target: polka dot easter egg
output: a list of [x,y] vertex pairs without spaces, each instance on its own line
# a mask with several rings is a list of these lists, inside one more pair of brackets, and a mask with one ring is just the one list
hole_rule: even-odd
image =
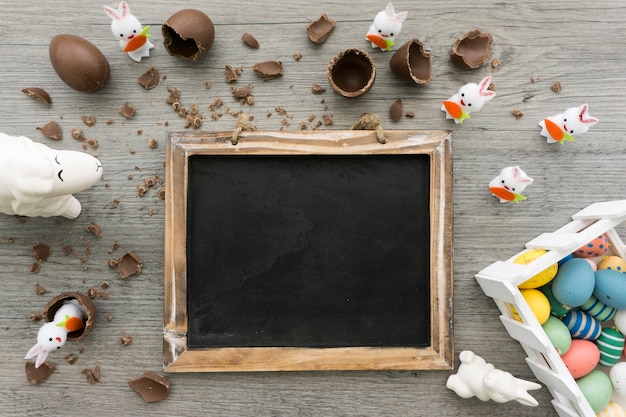
[[609,243],[608,238],[604,235],[600,235],[595,239],[583,246],[576,250],[573,254],[575,257],[584,258],[589,258],[601,256],[605,255],[609,247]]
[[620,272],[626,272],[626,261],[618,256],[605,256],[598,265],[598,270],[602,270],[609,269],[614,270]]

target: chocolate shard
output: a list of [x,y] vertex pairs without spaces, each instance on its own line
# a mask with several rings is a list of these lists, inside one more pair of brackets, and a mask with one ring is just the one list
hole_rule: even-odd
[[45,362],[37,368],[34,366],[36,365],[35,361],[27,361],[25,364],[25,371],[27,380],[32,384],[39,384],[45,382],[50,375],[51,375],[55,368],[53,364],[49,362]]
[[400,120],[403,114],[403,104],[401,99],[396,99],[391,106],[389,111],[390,117],[391,120],[395,122],[396,121]]
[[246,31],[242,36],[241,39],[245,44],[252,48],[257,49],[260,47],[259,43],[256,38]]
[[127,278],[132,275],[140,275],[143,265],[142,261],[139,258],[134,252],[128,251],[117,260],[117,265],[121,278]]
[[58,140],[62,139],[62,131],[60,126],[54,121],[50,121],[42,127],[37,129],[41,130],[42,134],[46,137],[54,140]]
[[129,386],[137,393],[141,396],[146,403],[160,401],[164,399],[169,395],[170,387],[169,381],[161,375],[150,372],[146,372],[137,378],[128,381]]
[[321,44],[325,42],[331,33],[337,23],[325,13],[316,20],[307,25],[306,32],[310,40],[315,43]]
[[46,261],[49,257],[51,253],[51,248],[49,245],[42,243],[37,243],[37,244],[33,246],[32,251],[33,249],[33,254],[35,258],[38,262],[42,262]]
[[258,74],[263,77],[263,80],[266,81],[274,78],[281,77],[283,73],[282,61],[267,61],[255,64],[252,69]]
[[151,89],[155,87],[159,84],[159,74],[157,70],[152,66],[148,71],[141,75],[137,80],[142,87],[147,90]]
[[21,90],[22,92],[35,99],[47,106],[51,105],[52,101],[50,96],[43,88],[35,87],[28,87]]

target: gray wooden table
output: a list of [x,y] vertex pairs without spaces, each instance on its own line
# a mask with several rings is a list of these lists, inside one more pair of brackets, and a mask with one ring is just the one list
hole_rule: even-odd
[[[445,388],[447,371],[191,374],[167,375],[173,388],[167,400],[148,405],[127,386],[127,380],[147,371],[162,371],[163,238],[164,204],[154,187],[140,197],[137,188],[148,178],[164,178],[165,137],[169,131],[184,130],[184,120],[167,104],[168,86],[179,89],[183,103],[198,105],[206,117],[201,130],[230,131],[236,119],[229,113],[212,121],[208,106],[221,97],[224,113],[245,110],[259,129],[270,130],[308,128],[327,114],[334,122],[323,129],[347,129],[365,112],[379,114],[385,129],[449,129],[453,131],[455,238],[455,352],[470,349],[498,367],[523,378],[534,380],[519,345],[506,335],[493,302],[482,293],[473,275],[495,260],[508,258],[522,249],[524,243],[542,232],[552,231],[569,221],[570,215],[593,202],[624,198],[624,144],[621,130],[624,119],[626,88],[624,43],[626,6],[620,2],[552,1],[396,2],[396,9],[410,11],[397,44],[417,36],[432,53],[432,79],[429,85],[413,86],[398,79],[387,69],[390,54],[372,50],[363,38],[375,14],[385,7],[385,2],[279,2],[233,1],[200,2],[132,1],[130,10],[146,25],[150,25],[155,46],[150,57],[137,64],[120,51],[100,2],[0,2],[0,131],[15,136],[24,135],[55,148],[83,150],[69,133],[75,127],[100,143],[98,149],[87,149],[103,162],[105,175],[94,187],[77,195],[85,209],[78,219],[0,217],[0,332],[3,342],[0,351],[0,415],[13,416],[271,416],[459,416],[555,416],[547,389],[534,392],[538,408],[461,399]],[[95,298],[99,316],[94,331],[82,342],[67,345],[50,357],[57,369],[45,383],[34,387],[25,380],[23,356],[33,343],[40,324],[29,321],[29,315],[40,312],[50,298],[64,291],[86,291],[92,286],[109,293],[109,298]],[[76,34],[93,42],[111,62],[111,81],[100,93],[88,95],[71,90],[55,75],[48,58],[48,42],[58,33]],[[192,64],[167,55],[159,32],[165,19],[181,8],[201,8],[216,24],[215,45],[201,61]],[[350,46],[368,50],[377,64],[378,76],[370,93],[350,101],[330,91],[325,77],[326,65],[337,52]],[[600,123],[573,143],[549,145],[539,134],[538,120],[585,102]],[[492,74],[497,97],[461,126],[446,119],[438,107],[463,84],[477,81]],[[449,50],[457,38],[475,27],[490,32],[495,40],[491,57],[501,60],[497,69],[488,64],[474,71],[459,70],[450,63]],[[508,165],[519,165],[536,181],[524,192],[528,199],[520,204],[501,204],[486,190],[489,181]],[[233,97],[223,75],[225,64],[244,67],[237,85],[252,84],[255,104],[242,107]],[[338,22],[326,43],[315,45],[306,38],[305,26],[325,12]],[[122,280],[108,263],[131,250],[144,261],[142,274]],[[264,83],[251,69],[255,63],[280,59],[284,65],[284,77]],[[31,248],[39,242],[52,246],[52,254],[37,273],[28,272],[35,260]],[[161,84],[149,92],[138,85],[136,78],[153,66],[162,76]],[[54,103],[46,108],[19,91],[32,85],[48,90]],[[415,117],[392,122],[387,111],[397,97]],[[61,141],[46,139],[37,129],[52,119],[64,129]],[[101,367],[101,383],[90,385],[81,369]],[[260,49],[252,50],[239,40],[245,31],[259,39]],[[136,107],[135,117],[126,120],[118,111],[127,100]],[[322,95],[311,94],[311,85],[316,82],[329,89]],[[85,230],[92,222],[100,225],[102,238]],[[96,125],[87,127],[81,116],[96,116]],[[79,357],[73,365],[63,359],[65,352]],[[133,344],[123,346],[120,337],[130,334]],[[550,88],[558,80],[563,88],[558,94]],[[523,118],[516,119],[511,111],[522,110]],[[37,283],[48,292],[37,296]]]

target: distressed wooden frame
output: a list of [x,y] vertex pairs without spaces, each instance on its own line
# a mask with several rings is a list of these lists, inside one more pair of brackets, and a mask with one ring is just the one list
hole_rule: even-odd
[[[236,145],[231,144],[232,132],[211,133],[207,132],[174,132],[169,135],[166,152],[165,247],[164,272],[164,372],[284,371],[341,370],[397,370],[452,369],[454,362],[453,339],[453,223],[451,135],[450,131],[385,131],[387,143],[381,145],[372,131],[351,130],[347,131],[318,131],[242,132]],[[294,155],[427,154],[430,158],[431,267],[430,288],[431,307],[430,346],[423,348],[369,347],[317,348],[268,348],[262,347],[189,349],[187,343],[188,322],[186,292],[186,221],[188,157],[199,155],[271,155],[290,154]]]

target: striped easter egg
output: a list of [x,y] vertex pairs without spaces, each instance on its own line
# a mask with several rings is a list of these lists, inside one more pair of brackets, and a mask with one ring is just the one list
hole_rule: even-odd
[[611,400],[608,405],[602,410],[595,415],[598,417],[626,417],[626,410],[619,404]]
[[595,342],[600,351],[600,357],[599,364],[608,367],[612,366],[618,362],[624,349],[625,339],[619,330],[612,328],[604,328],[599,337]]
[[588,314],[579,310],[571,309],[562,320],[568,328],[573,338],[576,338],[590,340],[596,340],[600,335],[602,330],[600,322]]
[[605,321],[613,319],[617,311],[617,309],[613,307],[610,307],[605,304],[592,295],[584,304],[580,306],[580,309],[600,321]]

